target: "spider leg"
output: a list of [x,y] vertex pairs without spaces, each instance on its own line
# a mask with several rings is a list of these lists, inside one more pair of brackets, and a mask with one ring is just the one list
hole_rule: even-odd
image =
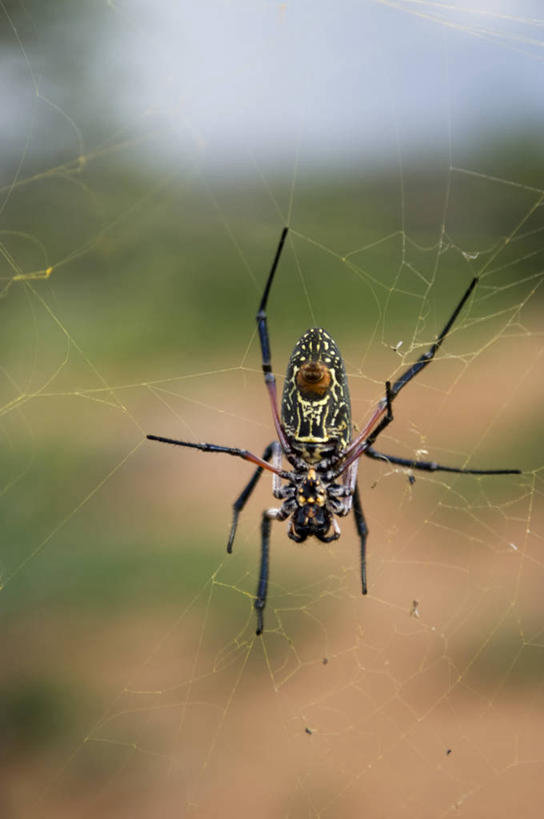
[[[345,454],[347,458],[345,465],[349,465],[361,455],[364,442],[369,442],[370,446],[392,420],[391,404],[403,387],[410,381],[425,367],[431,362],[450,330],[457,317],[470,296],[478,281],[476,276],[471,282],[444,327],[431,347],[391,385],[385,399],[382,399],[370,420],[362,431],[351,443],[346,450]],[[380,418],[382,419],[370,437],[368,434],[374,425]]]
[[381,433],[394,419],[392,408],[392,402],[395,396],[392,389],[390,381],[386,381],[385,386],[386,390],[385,407],[385,414],[379,424],[365,440],[365,449],[372,445],[375,440]]
[[256,634],[261,636],[263,629],[263,617],[264,609],[266,605],[269,568],[269,547],[271,527],[271,519],[268,515],[268,511],[263,512],[261,528],[261,556],[258,587],[254,606],[257,616],[257,625]]
[[363,596],[367,594],[366,563],[366,543],[368,535],[368,529],[364,515],[360,498],[358,485],[356,482],[353,494],[353,509],[356,529],[360,539],[360,552],[361,572],[362,592]]
[[271,287],[283,248],[288,231],[288,227],[284,227],[280,239],[259,307],[256,317],[262,356],[262,367],[265,379],[265,383],[268,391],[272,408],[273,418],[276,431],[283,450],[286,454],[292,452],[280,420],[277,407],[277,396],[275,376],[272,371],[271,360],[270,342],[267,325],[266,307]]
[[365,436],[372,424],[367,425],[361,434],[345,451],[343,455],[343,460],[340,467],[334,473],[334,478],[338,478],[341,475],[350,467],[357,462],[360,457],[386,427],[393,421],[392,403],[393,397],[391,389],[391,385],[388,380],[385,385],[386,389],[386,396],[381,409],[377,410],[373,417],[373,422],[377,420],[381,414],[385,411],[385,413],[378,425],[368,437]]
[[228,447],[204,442],[200,443],[182,441],[154,435],[145,436],[150,440],[179,446],[198,449],[207,452],[217,452],[224,453],[239,457],[258,465],[261,469],[265,469],[287,480],[291,480],[291,474],[272,465],[247,450],[232,447]]
[[478,281],[476,276],[471,282],[465,292],[443,329],[427,352],[426,352],[395,381],[391,389],[392,398],[395,398],[402,388],[424,368],[431,362],[451,328],[456,319],[472,292]]
[[439,471],[458,473],[484,475],[515,474],[521,474],[521,470],[517,469],[484,469],[461,468],[444,466],[432,461],[422,461],[402,458],[381,453],[370,447],[361,453],[373,459],[382,460],[386,462],[424,471],[434,472]]
[[[252,493],[262,474],[263,470],[263,466],[257,466],[253,475],[233,505],[233,518],[227,546],[227,552],[231,554],[239,516]],[[273,455],[274,465],[278,469],[281,465],[281,449],[278,443],[274,441],[266,447],[262,457],[263,461],[268,461]],[[279,481],[279,477],[274,473],[274,482]]]
[[272,520],[285,520],[287,514],[281,509],[276,509],[272,508],[264,511],[262,516],[261,531],[261,555],[258,586],[254,606],[257,616],[257,627],[256,632],[257,636],[261,635],[264,627],[263,618],[264,610],[266,605],[269,570],[269,546]]

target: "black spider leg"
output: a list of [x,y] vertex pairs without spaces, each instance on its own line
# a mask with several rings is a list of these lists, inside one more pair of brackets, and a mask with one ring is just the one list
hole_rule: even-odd
[[269,548],[272,520],[266,511],[262,514],[261,533],[261,555],[259,577],[257,592],[254,606],[257,616],[257,621],[256,636],[262,635],[263,630],[263,615],[266,604],[269,572]]
[[155,441],[183,447],[194,448],[206,452],[216,452],[229,454],[251,462],[258,465],[261,469],[265,469],[286,480],[292,481],[292,475],[288,472],[275,467],[247,450],[243,449],[218,445],[204,442],[199,443],[183,441],[154,435],[146,435],[147,439]]
[[[279,477],[293,483],[292,474],[268,463],[266,459],[281,452],[278,442],[273,442],[266,448],[261,459],[246,450],[207,443],[198,443],[188,442],[152,435],[146,435],[149,440],[197,449],[207,452],[219,452],[233,455],[257,464],[257,468],[250,480],[233,506],[233,520],[227,550],[231,552],[239,514],[245,505],[256,485],[264,469],[272,472],[279,488]],[[266,603],[268,582],[269,564],[269,546],[272,519],[284,520],[289,511],[282,509],[268,509],[263,513],[261,529],[261,557],[258,588],[254,606],[257,613],[257,636],[263,633],[263,614]]]
[[361,578],[363,595],[367,595],[366,560],[366,545],[368,534],[368,527],[364,515],[360,498],[358,485],[356,482],[353,494],[353,510],[356,528],[358,534],[360,538]]
[[[257,627],[256,631],[257,637],[263,633],[264,611],[267,600],[267,596],[269,572],[269,549],[271,529],[273,520],[283,521],[288,517],[290,513],[289,505],[286,501],[281,508],[274,508],[265,510],[262,515],[261,528],[261,554],[258,585],[254,605],[257,616]],[[279,488],[275,495],[279,497]]]
[[283,450],[287,454],[291,454],[291,448],[280,420],[277,407],[277,396],[275,376],[272,371],[270,343],[267,325],[266,307],[271,287],[283,248],[288,231],[288,227],[284,227],[279,242],[269,275],[266,284],[256,317],[262,356],[262,368],[271,403],[274,423],[277,435]]
[[394,383],[391,388],[391,398],[393,400],[403,387],[425,367],[431,362],[451,328],[457,317],[470,296],[478,281],[478,277],[475,277],[471,282],[454,311],[436,340],[431,346],[428,351],[421,355],[419,359],[404,373]]
[[369,424],[363,431],[348,447],[345,453],[345,459],[340,470],[336,472],[336,477],[340,474],[364,453],[367,448],[371,447],[376,439],[393,420],[392,403],[400,391],[404,387],[425,367],[431,362],[450,330],[457,317],[467,301],[478,281],[476,276],[471,282],[442,330],[431,347],[392,384],[386,382],[386,397],[382,401],[370,422],[370,427],[379,418],[382,412],[386,411],[380,422],[370,435],[367,435]]
[[373,417],[375,421],[385,409],[385,414],[377,426],[368,437],[362,438],[359,435],[357,446],[350,445],[346,451],[345,459],[340,466],[333,474],[334,479],[338,478],[342,474],[359,459],[366,449],[370,447],[379,434],[393,421],[391,384],[388,380],[385,385],[386,391],[386,398],[380,403],[380,407],[375,413]]
[[383,454],[373,449],[372,445],[378,436],[393,419],[391,403],[402,388],[426,366],[430,363],[477,283],[478,278],[474,278],[442,331],[430,349],[425,353],[391,386],[389,382],[386,383],[386,415],[366,440],[367,445],[361,453],[375,459],[385,460],[391,463],[428,472],[441,471],[453,473],[484,475],[521,474],[521,469],[477,469],[443,466],[433,461],[421,461]]
[[366,440],[371,447],[373,443],[393,419],[391,404],[401,390],[423,369],[430,364],[450,330],[452,326],[471,294],[478,281],[476,276],[471,282],[446,324],[431,347],[392,384],[386,383],[386,414],[378,426]]
[[385,428],[392,422],[394,418],[392,410],[392,401],[394,397],[392,390],[391,384],[388,380],[385,384],[386,393],[385,406],[386,411],[384,416],[378,425],[366,439],[364,451],[372,446],[373,443]]
[[[233,519],[227,545],[227,552],[231,554],[234,539],[236,533],[239,516],[245,506],[261,476],[264,468],[258,465],[253,475],[233,505]],[[262,457],[262,461],[269,461],[275,450],[279,448],[279,444],[274,441],[266,447]]]
[[362,453],[371,458],[386,461],[398,465],[430,472],[439,471],[458,473],[482,475],[521,474],[521,470],[517,469],[481,469],[461,468],[444,466],[432,461],[422,461],[409,459],[388,455],[377,451],[370,447]]

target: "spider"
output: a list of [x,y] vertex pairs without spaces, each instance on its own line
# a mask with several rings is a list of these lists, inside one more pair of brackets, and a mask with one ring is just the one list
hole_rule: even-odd
[[[344,364],[336,343],[323,328],[312,328],[305,332],[296,343],[289,359],[281,404],[281,419],[277,407],[276,381],[272,369],[266,309],[270,291],[288,231],[286,226],[282,232],[256,317],[262,355],[262,367],[271,405],[277,439],[267,446],[261,458],[246,450],[213,444],[182,441],[154,435],[146,436],[150,440],[209,452],[226,453],[257,465],[253,475],[233,505],[233,517],[226,550],[231,554],[239,517],[264,470],[273,473],[273,496],[282,503],[278,507],[266,509],[262,515],[260,572],[254,605],[257,619],[256,635],[263,633],[269,571],[269,546],[272,520],[283,521],[290,517],[288,536],[299,544],[312,536],[325,543],[339,539],[341,532],[337,517],[346,517],[352,510],[360,543],[360,566],[362,594],[367,595],[366,550],[368,531],[361,503],[357,480],[359,458],[364,456],[416,470],[484,475],[521,474],[519,469],[475,469],[444,466],[432,461],[404,458],[378,452],[373,445],[378,437],[393,420],[392,404],[402,389],[425,367],[431,362],[478,282],[477,276],[472,280],[435,342],[395,382],[385,381],[385,395],[360,433],[352,439],[350,398]],[[282,456],[292,465],[290,470],[282,470]]]

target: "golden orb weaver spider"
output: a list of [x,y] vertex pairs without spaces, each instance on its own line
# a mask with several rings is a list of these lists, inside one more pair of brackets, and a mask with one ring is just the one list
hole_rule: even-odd
[[[273,496],[282,502],[280,506],[263,511],[261,527],[261,556],[258,586],[254,605],[257,617],[257,636],[263,632],[269,572],[269,545],[272,520],[283,521],[290,517],[288,536],[299,543],[313,536],[324,542],[336,540],[342,534],[336,518],[347,516],[352,509],[359,539],[362,594],[367,594],[366,563],[366,545],[368,530],[362,508],[357,481],[358,462],[362,455],[417,470],[483,475],[520,474],[518,469],[475,469],[444,466],[432,461],[416,460],[383,454],[373,448],[374,442],[393,420],[392,403],[399,393],[433,358],[478,282],[477,276],[472,280],[438,337],[428,350],[395,381],[385,383],[385,395],[360,433],[352,439],[350,398],[344,364],[336,343],[323,328],[310,328],[297,342],[289,359],[279,416],[277,406],[276,380],[272,370],[266,308],[271,287],[288,231],[286,226],[282,232],[256,317],[262,357],[262,367],[271,405],[277,439],[267,446],[261,458],[246,450],[213,444],[182,441],[154,435],[146,436],[150,440],[212,452],[226,453],[254,463],[258,467],[233,505],[233,518],[226,550],[231,553],[239,516],[252,493],[264,469],[273,473]],[[293,469],[282,470],[282,457],[286,458]]]

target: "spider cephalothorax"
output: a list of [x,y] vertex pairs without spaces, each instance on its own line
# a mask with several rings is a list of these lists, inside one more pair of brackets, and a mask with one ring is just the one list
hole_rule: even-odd
[[295,490],[294,497],[296,505],[292,514],[291,524],[288,530],[288,536],[297,542],[302,542],[309,536],[314,536],[325,543],[337,539],[341,534],[330,503],[327,488],[318,476],[316,470],[312,467],[307,472],[303,480]]
[[[256,464],[254,474],[233,505],[233,518],[226,550],[231,553],[239,516],[265,468],[273,474],[273,495],[282,502],[280,507],[267,509],[263,513],[261,527],[261,556],[258,586],[254,605],[257,615],[257,635],[263,632],[263,614],[267,597],[271,520],[284,521],[289,518],[288,536],[299,543],[312,536],[326,543],[340,537],[340,528],[335,516],[344,516],[353,510],[360,547],[362,593],[366,595],[366,543],[368,532],[361,504],[357,481],[358,464],[362,455],[417,470],[477,474],[520,474],[518,469],[483,470],[443,466],[433,461],[421,461],[383,454],[373,448],[374,441],[393,420],[392,403],[403,387],[430,363],[479,280],[473,279],[442,331],[428,350],[394,382],[385,382],[385,395],[360,433],[352,440],[350,400],[344,364],[336,343],[323,328],[311,328],[298,340],[289,359],[281,406],[281,420],[277,407],[276,384],[272,370],[266,311],[269,293],[288,230],[284,227],[257,314],[257,322],[265,381],[270,398],[277,440],[267,446],[261,459],[247,450],[206,443],[194,443],[152,435],[146,436],[152,440],[213,452],[227,453]],[[282,456],[291,464],[291,471],[282,470]]]

